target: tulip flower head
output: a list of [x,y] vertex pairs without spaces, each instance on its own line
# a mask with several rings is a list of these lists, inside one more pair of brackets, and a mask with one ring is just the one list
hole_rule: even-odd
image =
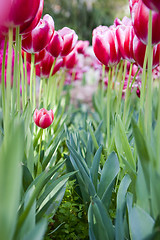
[[[135,33],[140,40],[145,44],[147,45],[148,41],[148,31],[149,13],[149,8],[144,4],[142,0],[129,0],[130,10],[132,21]],[[152,11],[152,44],[154,45],[160,42],[160,31],[157,31],[158,28],[159,30],[160,22],[160,12],[158,12]]]
[[93,33],[92,44],[94,52],[99,61],[105,65],[110,67],[116,65],[120,60],[120,53],[118,43],[116,38],[115,29],[111,29],[106,26],[100,26],[93,30]]
[[37,109],[35,109],[33,117],[35,124],[39,127],[43,129],[48,128],[52,123],[54,119],[54,114],[52,109],[48,111],[45,109],[43,108],[39,110]]
[[160,1],[158,0],[142,0],[145,5],[152,10],[159,12],[160,12]]

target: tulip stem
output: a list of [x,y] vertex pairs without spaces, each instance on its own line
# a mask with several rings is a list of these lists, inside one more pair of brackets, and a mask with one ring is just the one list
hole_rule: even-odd
[[146,132],[149,140],[150,138],[151,140],[152,124],[152,68],[153,56],[152,39],[152,12],[150,9],[149,13],[149,17],[148,38],[148,70],[147,87],[146,103],[145,108],[145,124]]
[[18,37],[18,44],[17,48],[19,48],[19,64],[18,75],[17,90],[17,111],[20,112],[21,110],[20,94],[20,86],[21,72],[21,45],[20,41],[21,43],[21,39],[22,38]]
[[35,110],[36,106],[36,78],[35,69],[34,67],[33,78],[33,107]]
[[[127,61],[125,61],[124,70],[124,72],[123,69],[123,60],[121,63],[119,77],[119,85],[118,96],[117,100],[116,113],[119,114],[120,112],[121,107],[120,109],[121,104],[122,94],[122,93],[125,79],[127,66]],[[123,79],[122,78],[122,70],[123,72]]]
[[2,75],[1,82],[2,80],[1,84],[2,98],[2,103],[3,115],[5,115],[5,62],[6,56],[7,42],[7,36],[5,39],[3,53],[2,68]]
[[40,134],[40,138],[39,149],[39,153],[37,167],[37,171],[36,175],[38,176],[42,171],[41,159],[41,155],[42,143],[43,129],[39,130],[41,131]]
[[159,81],[158,80],[159,84],[159,91],[158,91],[159,93],[158,98],[159,96],[158,101],[158,113],[157,124],[156,129],[157,127],[156,133],[157,131],[157,159],[158,163],[157,165],[158,173],[160,173],[160,146],[159,148],[160,144],[160,79],[158,79]]
[[129,105],[129,96],[130,90],[129,90],[131,78],[132,69],[133,65],[133,63],[131,63],[130,66],[129,76],[128,79],[127,86],[125,99],[124,106],[123,121],[124,125],[126,125],[127,117],[128,117]]
[[34,62],[35,56],[34,58],[34,53],[32,53],[31,56],[31,65],[30,80],[30,103],[33,108],[33,82],[34,68]]
[[41,102],[42,98],[41,100],[42,94],[42,89],[43,79],[40,79],[39,93],[39,108],[40,106]]
[[14,70],[13,85],[13,97],[12,106],[13,110],[16,110],[17,108],[16,102],[18,101],[16,101],[17,97],[17,86],[18,70],[18,59],[19,43],[19,27],[17,27],[16,30],[16,39],[15,50],[14,65]]
[[24,110],[25,104],[25,87],[24,72],[23,63],[21,51],[22,46],[21,35],[20,37],[19,52],[19,56],[21,64],[21,75],[22,89],[22,110]]
[[140,103],[140,108],[142,111],[144,104],[145,95],[146,85],[146,70],[148,55],[148,47],[147,45],[146,49],[144,61],[143,66],[142,79],[141,83],[142,82],[141,90]]
[[111,90],[112,83],[111,74],[111,66],[109,69],[108,77],[108,81],[107,96],[107,143],[109,148],[110,142],[110,104],[111,92],[112,88]]
[[24,73],[25,77],[25,106],[27,104],[28,94],[28,89],[27,76],[27,61],[26,52],[24,52],[24,61],[25,75]]
[[49,96],[53,93],[51,91],[53,86],[52,85],[52,75],[56,62],[56,58],[55,58],[50,71],[48,82],[48,87],[47,102],[48,106],[51,102],[51,97]]
[[9,127],[9,123],[11,108],[11,82],[12,66],[12,51],[13,35],[13,29],[11,28],[9,28],[9,40],[8,53],[7,70],[7,75],[6,86],[7,90],[6,88],[7,94],[7,106],[5,110],[5,124],[6,122],[5,127],[6,125],[5,133],[6,133],[10,130],[8,129]]

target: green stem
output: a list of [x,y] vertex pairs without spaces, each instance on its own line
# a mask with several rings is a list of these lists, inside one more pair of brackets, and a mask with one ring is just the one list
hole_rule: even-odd
[[5,40],[3,52],[2,69],[2,73],[1,84],[2,98],[2,104],[3,114],[5,117],[5,62],[6,56],[7,42],[7,37],[5,37]]
[[34,68],[33,79],[33,107],[35,110],[36,106],[36,77],[35,70]]
[[31,65],[30,80],[30,103],[33,108],[33,82],[34,68],[34,62],[35,56],[34,58],[34,53],[32,53],[31,56]]
[[110,139],[110,104],[111,92],[112,88],[111,90],[112,85],[111,76],[111,67],[109,68],[108,81],[107,96],[107,141],[108,147],[109,149]]
[[24,76],[23,61],[21,51],[22,45],[21,47],[22,44],[21,39],[21,35],[20,37],[19,52],[19,56],[21,63],[21,76],[22,90],[22,110],[24,110],[25,104],[25,83]]
[[148,55],[148,47],[147,45],[146,49],[144,61],[143,66],[142,79],[141,83],[142,82],[141,90],[140,105],[140,109],[142,110],[144,106],[145,95],[146,85],[146,70]]
[[127,61],[125,61],[124,69],[123,74],[123,79],[121,80],[122,73],[123,67],[123,63],[122,61],[120,71],[119,84],[118,98],[117,100],[116,113],[118,114],[120,113],[122,96],[123,89],[126,73],[127,65]]
[[130,92],[129,88],[130,84],[131,76],[132,71],[133,63],[130,64],[130,69],[129,74],[127,86],[125,100],[124,107],[123,122],[125,126],[127,118],[128,117],[129,103],[129,92]]
[[157,161],[158,159],[157,166],[158,171],[160,174],[160,78],[159,81],[159,93],[158,97],[159,95],[158,102],[158,113],[157,124],[156,128],[157,136]]
[[8,130],[9,124],[10,115],[11,109],[11,85],[12,69],[12,51],[13,35],[13,29],[11,28],[9,28],[9,40],[8,53],[7,70],[7,78],[6,83],[7,99],[7,108],[5,110],[5,117],[6,127],[5,131],[6,133],[9,129]]
[[28,94],[28,89],[27,76],[27,61],[26,52],[24,52],[24,60],[25,74],[25,106],[27,104]]
[[17,87],[18,71],[18,60],[19,44],[19,27],[17,27],[16,30],[16,38],[15,51],[14,66],[14,73],[13,88],[13,104],[12,106],[13,110],[15,109],[16,111],[17,105],[16,107],[17,92]]
[[42,89],[43,79],[40,79],[39,93],[39,107],[41,103],[42,93]]
[[145,124],[146,132],[149,140],[150,138],[151,140],[152,124],[152,68],[153,56],[152,39],[152,12],[150,9],[149,16],[149,22],[148,45],[148,71],[147,88],[146,102],[145,109]]

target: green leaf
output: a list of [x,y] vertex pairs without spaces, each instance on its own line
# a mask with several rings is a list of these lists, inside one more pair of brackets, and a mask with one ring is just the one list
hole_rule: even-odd
[[90,171],[91,177],[95,188],[97,191],[98,177],[98,173],[100,160],[102,151],[102,146],[100,146],[95,155],[93,161]]
[[135,240],[144,239],[148,237],[152,232],[154,225],[154,221],[151,217],[150,215],[137,205],[135,204],[132,208],[132,204],[131,195],[129,194],[127,194],[127,206],[128,210],[129,222],[130,235],[131,239]]
[[109,156],[104,165],[102,170],[100,182],[98,187],[98,191],[97,193],[101,200],[102,198],[104,202],[106,199],[106,195],[107,191],[114,180],[118,173],[120,168],[119,167],[119,162],[117,156],[115,152],[112,152]]
[[25,192],[29,186],[33,181],[32,175],[31,174],[28,168],[24,165],[22,165],[23,173],[23,188]]
[[125,175],[120,184],[117,196],[117,200],[116,215],[115,232],[115,239],[117,240],[121,240],[125,239],[124,232],[124,220],[125,212],[126,196],[127,190],[131,182],[129,175]]
[[124,126],[119,116],[118,116],[116,128],[117,129],[116,134],[116,145],[118,152],[119,150],[120,144],[122,145],[123,153],[124,151],[127,160],[130,164],[134,170],[136,170],[136,166],[135,161],[132,154],[131,148],[130,146],[126,135]]
[[92,235],[94,234],[96,240],[100,240],[104,239],[106,240],[110,240],[114,239],[114,231],[112,223],[110,218],[103,204],[99,198],[97,197],[99,196],[94,196],[96,197],[93,197],[91,202],[90,205],[88,215],[90,231],[91,236]]
[[14,119],[11,124],[12,124],[9,131],[9,135],[4,136],[2,144],[0,148],[0,229],[1,239],[11,240],[13,236],[15,230],[17,219],[17,215],[20,202],[20,195],[22,179],[22,170],[21,163],[23,159],[24,155],[24,125],[19,120],[16,124],[16,120]]
[[35,227],[27,234],[25,235],[27,236],[24,236],[23,240],[42,240],[44,239],[44,235],[47,227],[47,221],[46,219],[42,219],[41,221],[37,223]]

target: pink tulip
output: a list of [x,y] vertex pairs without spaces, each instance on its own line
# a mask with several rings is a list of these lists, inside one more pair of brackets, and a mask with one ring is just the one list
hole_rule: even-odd
[[78,61],[78,54],[76,49],[73,49],[73,51],[69,53],[66,57],[62,58],[64,59],[64,66],[69,69],[75,68],[74,67]]
[[60,30],[58,30],[58,32],[62,38],[63,40],[63,48],[61,54],[61,56],[65,56],[69,54],[72,51],[76,44],[78,39],[78,37],[74,30],[71,29],[67,27],[65,27]]
[[40,0],[40,2],[38,10],[33,20],[30,21],[26,23],[23,23],[23,25],[21,25],[20,30],[20,34],[26,34],[32,31],[37,25],[41,18],[43,10],[44,2],[44,0]]
[[86,47],[87,49],[89,45],[89,41],[86,40],[86,41],[79,40],[76,45],[77,52],[80,54],[84,54],[86,49]]
[[[35,29],[32,30],[27,36],[27,37],[22,40],[22,46],[23,50],[30,53],[34,53],[39,52],[45,48],[49,43],[54,33],[53,30],[53,25],[49,24],[51,23],[44,19],[41,19]],[[54,24],[54,21],[53,22]]]
[[0,25],[8,28],[11,27],[15,27],[23,25],[25,23],[29,22],[34,19],[38,10],[40,2],[40,0],[7,0],[3,1],[0,1],[0,20]]
[[115,29],[111,29],[105,26],[100,26],[93,30],[93,33],[92,44],[94,52],[99,61],[105,65],[106,66],[113,66],[117,64],[120,60],[120,55],[118,43],[116,38]]
[[[141,1],[143,0],[129,0],[131,16],[134,29],[137,36],[143,43],[147,45],[148,39],[148,28],[149,14],[149,10],[146,5]],[[152,11],[152,43],[153,45],[159,43],[160,41],[160,31],[157,31],[160,25],[160,13],[158,13],[154,11]]]
[[35,124],[39,127],[43,129],[48,128],[52,123],[54,119],[54,114],[52,109],[48,111],[45,109],[43,108],[39,110],[37,109],[35,109],[33,117]]
[[[34,63],[35,65],[38,64],[44,59],[46,51],[44,48],[43,50],[39,52],[34,54]],[[28,63],[31,63],[31,53],[26,52],[26,59]],[[24,52],[22,49],[22,56],[24,59]]]
[[136,61],[134,60],[133,45],[133,39],[135,35],[135,34],[134,30],[132,26],[126,26],[123,24],[124,25],[119,25],[116,29],[116,35],[120,51],[122,58],[132,62]]
[[56,31],[55,31],[53,36],[50,42],[46,48],[47,51],[54,57],[58,57],[62,51],[64,43],[63,44],[63,40],[59,33]]
[[145,5],[152,10],[159,12],[160,10],[160,1],[158,0],[142,0]]
[[[41,78],[48,78],[50,74],[51,69],[54,62],[55,58],[50,55],[50,54],[46,52],[44,59],[38,64],[36,66],[36,75]],[[52,75],[54,75],[63,65],[63,59],[61,58],[57,58],[56,61],[54,68],[51,74]]]

